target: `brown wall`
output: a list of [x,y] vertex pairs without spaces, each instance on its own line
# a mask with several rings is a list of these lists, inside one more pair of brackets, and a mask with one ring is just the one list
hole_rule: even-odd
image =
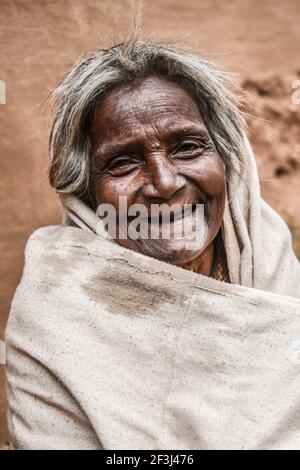
[[[12,296],[21,274],[25,241],[36,227],[60,222],[61,210],[56,197],[48,186],[46,173],[49,114],[43,103],[48,93],[68,68],[81,54],[123,39],[129,31],[134,8],[134,1],[124,0],[0,0],[0,80],[5,80],[7,89],[6,104],[0,106],[0,212],[1,216],[0,233],[0,339],[3,339],[3,331],[6,321]],[[243,77],[264,77],[274,73],[280,75],[291,74],[300,69],[299,55],[300,33],[300,0],[235,0],[231,1],[215,0],[154,0],[144,2],[143,36],[159,40],[168,40],[176,38],[210,55],[224,66],[239,73]],[[0,446],[6,438],[3,384],[3,366],[0,366]]]

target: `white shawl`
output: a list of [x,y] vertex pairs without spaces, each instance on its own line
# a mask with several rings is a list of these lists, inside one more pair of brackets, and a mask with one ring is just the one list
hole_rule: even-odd
[[63,199],[70,225],[48,227],[37,230],[27,243],[23,276],[14,298],[6,331],[7,353],[7,390],[9,406],[9,427],[12,445],[21,449],[300,449],[300,265],[292,251],[290,235],[285,224],[271,208],[261,201],[255,163],[249,146],[250,158],[248,176],[249,198],[243,183],[237,190],[229,186],[223,231],[232,284],[223,283],[142,255],[124,248],[95,234],[96,215],[77,198],[67,197]]

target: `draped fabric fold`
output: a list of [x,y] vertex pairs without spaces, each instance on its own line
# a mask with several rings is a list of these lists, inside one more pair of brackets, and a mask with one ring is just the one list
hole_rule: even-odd
[[299,263],[292,251],[290,235],[284,221],[260,198],[258,179],[252,153],[249,147],[248,189],[243,183],[237,189],[229,184],[222,232],[230,270],[231,284],[221,282],[142,255],[103,238],[97,232],[98,219],[95,213],[77,198],[65,195],[62,199],[66,212],[64,225],[41,228],[30,237],[26,247],[24,272],[13,301],[6,331],[7,361],[7,391],[9,407],[9,428],[13,448],[21,449],[300,449],[300,278]]

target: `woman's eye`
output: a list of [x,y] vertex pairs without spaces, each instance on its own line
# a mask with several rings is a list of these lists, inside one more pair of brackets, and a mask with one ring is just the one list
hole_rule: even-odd
[[179,150],[182,151],[186,152],[189,151],[196,150],[194,149],[198,148],[198,145],[194,143],[186,143],[181,145]]
[[112,160],[109,165],[108,168],[111,172],[117,174],[117,175],[121,175],[126,174],[133,170],[137,165],[137,161],[130,158],[124,157],[120,157]]
[[176,147],[174,151],[173,150],[173,155],[177,155],[184,154],[182,155],[192,154],[197,152],[198,153],[201,148],[200,144],[196,142],[191,142],[193,141],[189,142],[186,142],[182,143]]
[[112,161],[111,168],[120,168],[130,165],[131,162],[127,159],[123,158],[124,159],[119,159],[113,162]]

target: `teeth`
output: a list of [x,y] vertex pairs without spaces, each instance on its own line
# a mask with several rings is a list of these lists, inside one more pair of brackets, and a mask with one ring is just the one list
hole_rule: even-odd
[[[181,208],[183,209],[175,212],[167,213],[167,217],[166,216],[167,221],[170,220],[170,222],[174,222],[174,220],[178,220],[183,219],[185,215],[184,208]],[[163,219],[163,214],[160,213],[159,216],[159,223],[162,223]],[[152,220],[150,216],[147,220],[157,222],[158,219],[155,217],[154,216]],[[196,209],[196,204],[192,204],[192,211],[193,213]],[[171,217],[168,218],[168,215],[169,216]],[[187,214],[190,215],[190,213]]]
[[[184,218],[184,211],[185,207],[182,207],[182,209],[177,211],[174,213],[173,211],[169,213],[168,212],[164,214],[164,213],[159,212],[158,216],[154,216],[152,217],[150,216],[144,219],[145,218],[141,219],[150,223],[160,223],[160,225],[163,221],[163,216],[166,215],[166,221],[174,222],[174,219],[177,220]],[[196,203],[194,204],[189,204],[191,207],[193,213],[196,209],[197,205]],[[136,218],[134,217],[136,216],[129,216],[128,219],[130,221]]]

